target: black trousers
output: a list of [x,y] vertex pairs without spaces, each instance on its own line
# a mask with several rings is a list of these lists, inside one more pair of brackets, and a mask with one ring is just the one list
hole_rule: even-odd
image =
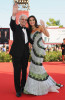
[[[16,92],[19,92],[21,88],[24,88],[26,82],[27,66],[28,65],[28,58],[29,58],[29,49],[27,45],[25,45],[25,48],[22,57],[12,57],[13,67],[14,67],[14,84],[15,84],[15,89],[16,89]],[[21,74],[21,71],[22,71],[22,74]],[[22,76],[21,76],[22,75]]]

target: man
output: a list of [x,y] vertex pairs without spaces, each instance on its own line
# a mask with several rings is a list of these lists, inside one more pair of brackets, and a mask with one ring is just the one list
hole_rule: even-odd
[[62,57],[63,63],[65,63],[64,59],[65,53],[65,39],[64,37],[63,42],[61,45],[62,53]]
[[[13,13],[11,19],[10,26],[13,32],[13,42],[10,52],[11,56],[12,54],[12,59],[14,70],[14,80],[16,92],[16,96],[19,97],[21,96],[21,91],[22,93],[26,82],[26,75],[28,62],[29,54],[29,48],[28,46],[29,40],[32,44],[33,42],[30,38],[30,33],[29,35],[28,29],[24,29],[25,26],[27,22],[27,16],[25,15],[21,15],[19,19],[20,25],[17,25],[15,21],[15,18],[18,11],[18,5],[15,3],[13,7]],[[20,75],[21,73],[21,69],[22,71],[22,80]],[[21,83],[20,81],[21,79]]]
[[4,34],[4,38],[3,36],[4,42],[4,43],[8,43],[9,37],[8,33],[5,29]]
[[5,43],[3,41],[3,32],[4,31],[0,30],[0,44],[1,44]]
[[1,30],[0,33],[0,44],[2,41]]

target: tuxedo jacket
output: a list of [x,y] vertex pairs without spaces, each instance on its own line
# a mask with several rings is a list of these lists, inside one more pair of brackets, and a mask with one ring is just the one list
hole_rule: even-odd
[[[25,45],[25,40],[24,33],[21,27],[21,26],[16,24],[16,21],[11,19],[10,24],[11,29],[13,32],[13,43],[11,47],[11,49],[9,53],[9,54],[16,57],[22,57],[23,53],[25,48],[24,49]],[[27,47],[28,52],[29,50],[28,44],[30,41],[31,45],[33,42],[30,37],[30,34],[28,29],[26,28],[28,40]]]

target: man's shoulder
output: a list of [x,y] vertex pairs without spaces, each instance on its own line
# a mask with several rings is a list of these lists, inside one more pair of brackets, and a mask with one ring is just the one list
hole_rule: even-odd
[[28,30],[29,30],[27,27],[25,28]]
[[17,24],[18,27],[20,27],[20,24]]
[[25,28],[29,30],[29,28],[27,27]]

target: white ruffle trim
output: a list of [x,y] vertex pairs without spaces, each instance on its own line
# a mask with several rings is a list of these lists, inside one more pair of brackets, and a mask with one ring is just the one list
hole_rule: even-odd
[[57,92],[58,93],[60,91],[56,90],[60,88],[58,87],[57,87],[53,81],[54,80],[49,77],[47,80],[43,81],[38,81],[33,79],[29,77],[28,78],[26,82],[26,84],[24,90],[30,93],[30,94],[37,95],[44,95],[48,93],[49,92]]

